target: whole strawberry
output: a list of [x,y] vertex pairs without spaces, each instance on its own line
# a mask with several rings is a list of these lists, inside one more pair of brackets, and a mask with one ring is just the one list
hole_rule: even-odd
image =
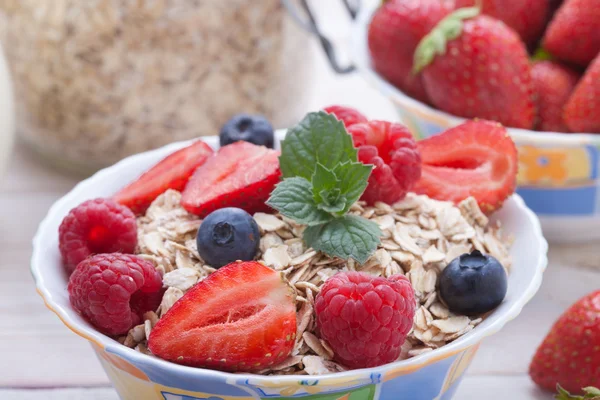
[[543,39],[544,48],[560,59],[586,67],[600,51],[600,30],[599,26],[600,16],[600,0],[566,0],[555,14],[548,27]]
[[420,43],[415,53],[415,73],[422,71],[424,85],[431,102],[440,109],[452,114],[468,118],[476,117],[498,121],[507,126],[529,129],[533,127],[535,116],[531,72],[526,49],[517,34],[500,21],[494,18],[479,14],[479,8],[463,8],[455,11],[439,23]]
[[448,3],[437,0],[392,0],[386,2],[374,15],[369,25],[368,38],[368,44],[374,68],[378,72],[391,83],[409,95],[421,101],[428,102],[427,96],[420,77],[412,74],[412,56],[420,40],[445,16],[453,9]]
[[[539,41],[542,35],[549,12],[549,0],[483,0],[481,3],[483,13],[498,19],[502,21],[517,32],[525,43],[529,45],[534,45]],[[477,2],[476,0],[456,0],[455,4],[457,8],[475,6]]]
[[600,388],[600,289],[584,297],[569,308],[556,322],[538,349],[530,366],[529,373],[534,382],[544,389],[555,390],[558,383],[570,392],[580,392],[582,387],[595,386]]
[[532,77],[535,89],[537,93],[537,105],[539,122],[538,129],[543,131],[562,132],[570,132],[563,119],[563,109],[577,83],[579,76],[577,72],[557,62],[549,61],[541,61],[532,64]]
[[581,132],[600,133],[600,53],[587,69],[584,75],[575,88],[564,109],[564,118],[567,125],[572,132]]

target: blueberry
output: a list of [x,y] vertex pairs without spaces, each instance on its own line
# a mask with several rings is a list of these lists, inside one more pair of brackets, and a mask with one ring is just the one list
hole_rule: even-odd
[[272,149],[274,145],[274,131],[272,125],[265,117],[258,115],[238,114],[225,123],[221,129],[220,134],[220,145],[223,146],[239,141],[246,141],[258,145],[265,146]]
[[452,312],[465,315],[481,314],[495,309],[504,299],[507,289],[507,276],[505,270],[498,260],[493,257],[475,250],[469,254],[464,254],[451,261],[441,274],[439,284],[440,294],[442,298]]
[[208,215],[202,222],[197,235],[197,245],[199,254],[206,263],[215,268],[219,268],[237,260],[246,261],[253,260],[257,253],[259,247],[260,235],[258,225],[251,215],[242,209],[230,207],[217,210]]

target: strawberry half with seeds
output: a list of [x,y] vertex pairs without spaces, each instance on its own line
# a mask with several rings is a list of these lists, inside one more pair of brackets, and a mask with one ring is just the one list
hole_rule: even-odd
[[543,47],[553,55],[559,59],[586,67],[593,60],[600,51],[600,30],[598,24],[600,20],[600,2],[596,0],[566,0],[554,15],[545,33],[543,40]]
[[400,200],[411,190],[421,174],[421,160],[415,140],[409,130],[403,124],[374,120],[366,123],[354,124],[347,128],[353,139],[354,146],[358,148],[358,158],[361,163],[374,165],[367,188],[360,198],[370,204],[380,201],[388,204],[392,204]]
[[278,158],[279,152],[262,146],[258,146],[247,142],[240,141],[220,148],[218,152],[197,169],[183,191],[181,203],[186,210],[203,218],[213,211],[221,208],[230,207],[240,208],[251,214],[261,211],[267,212],[271,210],[265,203],[281,176]]
[[281,274],[257,262],[235,262],[219,269],[191,289],[161,318],[153,329],[148,340],[148,347],[153,354],[168,361],[184,365],[230,371],[257,371],[278,363],[288,357],[295,343],[296,325],[296,313],[295,298],[291,287],[283,281]]
[[421,80],[421,76],[412,74],[412,62],[413,54],[420,40],[445,16],[453,9],[448,2],[437,0],[392,0],[384,3],[375,13],[369,25],[368,36],[368,45],[374,69],[391,83],[410,96],[424,102],[429,101]]
[[579,393],[583,387],[600,387],[600,291],[596,291],[584,297],[571,306],[556,322],[536,352],[529,368],[529,373],[534,382],[541,387],[548,390],[554,390],[558,384],[570,392]]
[[203,141],[197,141],[189,146],[179,150],[168,156],[142,175],[135,181],[124,188],[113,197],[116,202],[128,207],[137,215],[143,214],[154,200],[168,189],[173,189],[179,191],[183,190],[189,179],[196,169],[201,165],[213,154],[213,150]]
[[539,117],[539,130],[557,132],[569,132],[563,118],[563,109],[576,85],[580,75],[575,71],[565,66],[553,61],[541,61],[533,64],[532,69],[532,77],[535,88],[537,92],[537,105]]
[[564,118],[567,125],[572,132],[579,132],[600,133],[600,53],[592,63],[591,63],[584,75],[575,88],[564,109]]
[[422,164],[421,178],[416,184],[414,191],[420,194],[425,194],[434,199],[457,203],[471,196],[476,199],[482,211],[488,214],[501,207],[505,199],[515,191],[518,163],[516,147],[503,126],[496,122],[476,120],[466,122],[440,134],[418,142],[418,148],[421,154]]
[[441,110],[467,118],[483,118],[497,121],[507,126],[532,129],[535,117],[535,111],[530,67],[526,48],[516,33],[499,20],[485,15],[477,15],[481,11],[476,8],[463,8],[455,11],[439,23],[420,43],[415,53],[414,73],[422,72],[423,80],[428,95],[432,103]]

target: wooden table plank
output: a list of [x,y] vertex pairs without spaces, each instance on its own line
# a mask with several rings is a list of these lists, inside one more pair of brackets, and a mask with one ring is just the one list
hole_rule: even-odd
[[[3,277],[0,281],[0,292],[3,298],[13,300],[0,302],[0,314],[4,316],[0,321],[0,387],[35,387],[92,386],[107,384],[107,379],[89,344],[66,328],[58,318],[46,308],[36,292],[29,271],[29,252],[13,251],[2,246],[0,268]],[[0,395],[0,399],[11,398]]]
[[22,390],[16,389],[0,390],[0,398],[10,400],[85,400],[119,400],[119,399],[115,391],[111,388],[67,388],[65,389],[54,389],[50,390],[46,389],[30,390]]
[[543,392],[536,387],[526,375],[519,375],[515,376],[466,376],[457,391],[454,398],[457,400],[508,400],[550,400],[554,397],[551,393]]

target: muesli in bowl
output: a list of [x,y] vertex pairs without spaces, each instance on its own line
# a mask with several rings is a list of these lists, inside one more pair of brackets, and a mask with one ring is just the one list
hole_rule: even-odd
[[[216,152],[199,140],[172,153],[131,183],[101,190],[103,196],[70,208],[53,242],[59,245],[63,266],[68,274],[68,314],[87,322],[85,337],[102,346],[95,348],[108,372],[116,368],[145,381],[169,387],[170,393],[227,395],[237,376],[214,371],[236,372],[244,380],[245,393],[250,386],[265,398],[270,387],[282,398],[294,394],[326,393],[402,381],[399,377],[442,365],[447,376],[431,387],[435,394],[452,393],[479,341],[514,316],[539,285],[546,247],[532,213],[519,214],[523,224],[515,230],[514,220],[493,216],[515,189],[516,157],[514,146],[499,124],[474,121],[417,144],[401,124],[368,120],[352,110],[336,107],[310,114],[287,134],[280,151],[261,146],[274,142],[254,117],[247,116],[221,131],[221,148]],[[520,234],[531,240],[535,271],[514,262],[513,240]],[[261,381],[263,375],[311,375],[316,381]],[[499,214],[513,213],[524,205],[511,197]],[[228,384],[224,392],[201,385],[203,378]],[[123,384],[115,383],[123,398],[130,398]],[[38,249],[34,254],[34,276],[46,280],[36,270]],[[174,382],[195,375],[197,383]],[[505,234],[500,221],[507,221],[511,229]],[[371,371],[369,383],[361,371]],[[529,252],[516,240],[518,251]]]

